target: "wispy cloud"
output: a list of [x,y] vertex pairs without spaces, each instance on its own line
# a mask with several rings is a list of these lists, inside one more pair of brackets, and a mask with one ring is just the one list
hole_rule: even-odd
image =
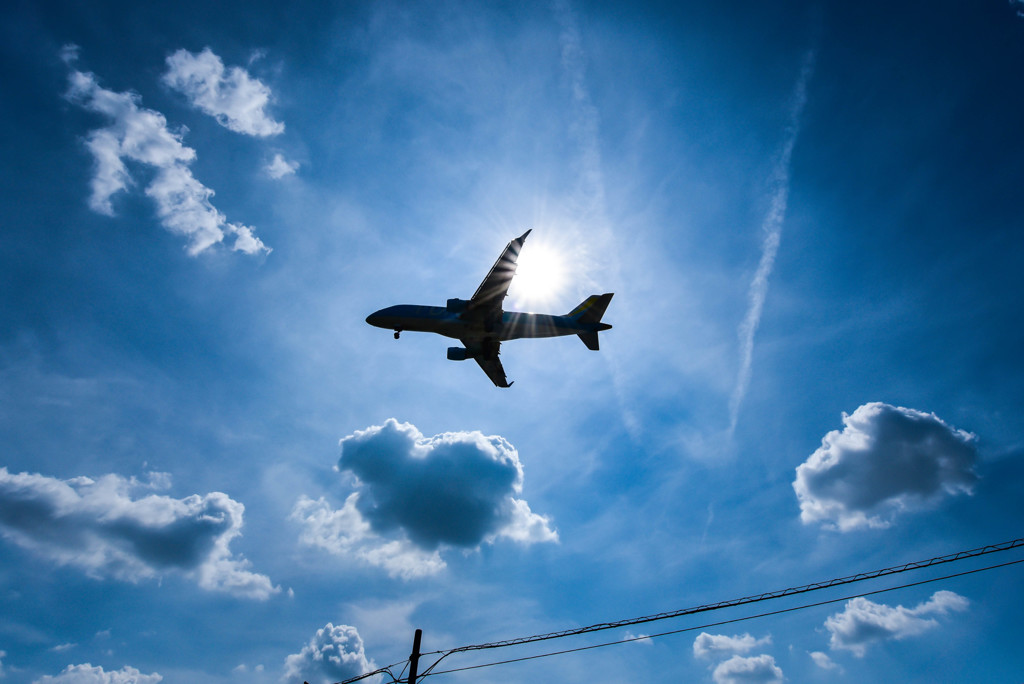
[[567,80],[573,107],[573,116],[570,126],[570,133],[577,144],[579,153],[579,176],[578,193],[584,214],[604,216],[605,208],[605,193],[599,139],[600,119],[598,111],[592,102],[586,83],[585,56],[575,14],[567,0],[559,0],[554,6],[561,29],[560,37],[562,72]]
[[286,160],[281,153],[276,153],[271,161],[264,166],[264,170],[271,178],[278,179],[295,173],[299,167],[299,162]]
[[238,133],[260,137],[276,135],[284,132],[284,124],[273,120],[265,111],[272,98],[271,89],[239,66],[226,69],[220,57],[208,47],[196,54],[181,49],[166,58],[168,70],[162,79],[168,86],[185,94],[194,106],[213,117],[223,126]]
[[835,670],[840,673],[844,669],[831,659],[828,654],[820,651],[815,651],[813,652],[809,652],[809,655],[816,666],[824,670]]
[[891,639],[899,640],[914,636],[939,626],[933,615],[943,616],[951,612],[962,612],[968,608],[969,600],[951,591],[938,591],[926,602],[909,609],[902,606],[893,607],[875,603],[862,597],[858,597],[848,602],[843,612],[833,615],[826,619],[825,626],[831,634],[830,648],[848,650],[863,658],[870,643]]
[[[94,74],[71,69],[67,99],[86,109],[106,116],[111,122],[109,126],[89,132],[85,142],[95,161],[95,171],[91,183],[90,208],[99,213],[113,216],[112,196],[134,184],[124,160],[154,167],[158,171],[145,193],[155,201],[159,218],[166,229],[187,239],[189,254],[196,255],[221,242],[228,236],[235,236],[232,249],[250,254],[270,251],[247,225],[229,222],[210,202],[214,192],[194,178],[188,166],[196,159],[196,152],[182,143],[182,133],[171,132],[162,113],[140,106],[140,96],[130,92],[117,92],[100,87]],[[77,59],[77,48],[66,45],[61,54],[70,63]]]
[[249,561],[232,553],[228,545],[242,532],[244,505],[219,492],[177,499],[151,492],[136,498],[135,493],[150,491],[168,481],[164,473],[147,484],[113,474],[96,478],[80,477],[64,480],[28,473],[13,474],[0,466],[0,536],[58,564],[80,567],[96,579],[109,577],[134,582],[178,571],[193,579],[205,590],[224,592],[239,597],[263,600],[280,591],[266,576],[248,571]]
[[831,431],[823,438],[821,446],[797,469],[793,486],[800,504],[802,521],[807,524],[817,522],[846,531],[864,527],[889,527],[896,514],[926,506],[944,496],[971,492],[978,478],[973,469],[977,459],[976,438],[973,434],[949,426],[934,414],[875,402],[862,405],[851,415],[843,415],[844,430]]
[[792,98],[789,122],[783,146],[774,166],[771,178],[771,196],[769,210],[762,223],[763,240],[761,257],[749,289],[747,313],[738,330],[740,358],[737,379],[729,404],[729,436],[734,433],[738,420],[741,407],[750,383],[755,336],[760,322],[772,272],[780,243],[787,206],[790,186],[790,170],[792,154],[801,129],[803,111],[806,104],[808,86],[814,70],[815,52],[811,49],[805,55]]
[[445,567],[438,550],[451,547],[472,548],[504,537],[523,544],[557,541],[557,533],[549,527],[548,519],[532,512],[527,502],[516,497],[522,490],[523,471],[516,450],[504,438],[473,432],[444,433],[427,439],[412,425],[389,419],[384,425],[357,432],[341,440],[342,453],[338,466],[357,477],[358,489],[350,495],[341,509],[333,510],[325,499],[299,498],[290,517],[303,524],[302,542],[341,555],[352,555],[387,570],[391,575],[409,578],[436,573]]
[[318,630],[309,643],[305,645],[299,653],[287,656],[281,681],[290,682],[308,681],[313,683],[346,680],[375,670],[377,666],[366,657],[363,642],[356,628],[346,625],[334,625],[328,622],[324,627]]

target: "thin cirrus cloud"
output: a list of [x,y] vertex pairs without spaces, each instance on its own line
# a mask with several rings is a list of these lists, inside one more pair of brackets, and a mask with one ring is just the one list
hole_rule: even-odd
[[[244,506],[219,491],[177,499],[150,491],[170,485],[167,475],[155,476],[149,484],[111,474],[93,479],[85,476],[64,480],[28,473],[12,473],[0,466],[0,536],[57,564],[82,568],[89,576],[134,582],[178,572],[195,581],[205,590],[227,593],[240,598],[263,600],[280,591],[267,576],[249,571],[249,561],[232,553],[230,543],[242,533]],[[136,492],[151,492],[135,498]]]
[[166,58],[168,70],[163,77],[163,83],[187,96],[191,104],[213,117],[223,126],[235,132],[258,137],[278,135],[284,131],[284,124],[271,118],[265,110],[273,98],[270,88],[240,67],[226,68],[222,60],[207,47],[197,54],[181,49]]
[[787,208],[790,185],[790,168],[793,151],[801,129],[803,111],[806,105],[808,85],[813,74],[816,56],[812,49],[805,54],[801,70],[794,91],[790,114],[790,121],[783,147],[775,165],[771,179],[773,187],[769,211],[762,224],[763,237],[761,258],[749,288],[747,313],[738,330],[740,351],[739,368],[737,379],[729,404],[729,435],[733,434],[738,422],[740,409],[747,392],[751,378],[754,342],[768,292],[769,279],[773,270],[781,239],[783,223]]
[[158,673],[144,674],[139,670],[126,665],[117,670],[105,671],[102,666],[94,666],[89,663],[75,665],[69,665],[62,672],[55,676],[44,676],[34,681],[34,684],[156,684],[162,681],[163,677]]
[[831,635],[830,648],[848,650],[862,658],[870,644],[890,639],[899,640],[914,636],[938,627],[940,623],[931,616],[944,616],[951,612],[960,612],[967,609],[969,602],[966,598],[950,591],[938,591],[927,601],[913,608],[895,607],[875,603],[863,597],[858,597],[848,602],[843,611],[826,619],[825,626]]
[[821,446],[797,469],[793,486],[800,504],[802,521],[806,524],[817,523],[844,531],[867,527],[879,528],[890,527],[898,514],[928,506],[946,496],[972,492],[978,478],[974,471],[977,455],[975,435],[948,425],[934,414],[873,401],[861,406],[851,415],[843,415],[844,429],[830,432],[823,438]]
[[383,425],[370,427],[342,439],[338,468],[356,476],[356,491],[350,494],[342,508],[335,511],[325,499],[313,500],[304,496],[297,501],[291,517],[303,524],[302,542],[341,555],[351,555],[405,579],[437,573],[446,566],[439,552],[446,548],[470,549],[502,537],[524,544],[557,541],[557,533],[549,527],[549,519],[532,512],[527,502],[515,497],[522,491],[523,473],[516,449],[503,438],[474,432],[445,433],[427,439],[412,425],[389,419]]
[[[104,115],[110,122],[107,127],[94,130],[86,136],[85,144],[95,161],[89,205],[96,212],[110,216],[114,214],[111,198],[134,184],[125,161],[139,163],[156,169],[155,176],[145,192],[155,202],[160,223],[170,232],[187,238],[187,252],[194,256],[233,236],[232,250],[253,254],[270,251],[248,226],[228,221],[211,203],[214,192],[194,178],[188,166],[196,159],[196,151],[182,143],[182,135],[171,131],[163,114],[140,106],[140,96],[130,92],[116,92],[100,86],[94,73],[71,70],[66,98],[86,110]],[[61,54],[69,65],[78,58],[78,50],[73,46],[65,46]]]
[[366,657],[363,642],[356,628],[346,625],[334,625],[328,622],[323,628],[319,629],[299,653],[290,655],[286,657],[282,681],[291,682],[307,681],[311,684],[325,684],[353,678],[377,669],[375,663]]

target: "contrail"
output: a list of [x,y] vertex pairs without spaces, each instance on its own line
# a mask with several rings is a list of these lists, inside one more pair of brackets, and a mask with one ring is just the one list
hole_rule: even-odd
[[787,206],[790,182],[790,167],[792,152],[800,132],[802,115],[807,99],[807,88],[814,70],[815,50],[809,50],[804,57],[800,74],[795,87],[784,144],[771,177],[772,193],[770,208],[762,224],[764,236],[761,259],[749,289],[747,314],[738,329],[740,348],[740,366],[736,384],[729,403],[730,420],[728,433],[731,439],[737,424],[739,412],[749,386],[755,335],[760,321],[771,275],[780,242],[783,223]]

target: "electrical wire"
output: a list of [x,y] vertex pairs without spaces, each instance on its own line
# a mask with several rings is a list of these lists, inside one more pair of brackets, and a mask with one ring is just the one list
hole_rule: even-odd
[[[422,653],[420,657],[436,655],[440,656],[432,665],[424,670],[418,679],[435,675],[562,654],[625,642],[618,641],[498,662],[464,668],[433,672],[439,663],[450,655],[478,650],[487,650],[527,644],[642,624],[781,598],[864,581],[1009,550],[1024,546],[1024,537],[1009,541],[882,569],[736,599],[622,620],[594,624],[585,627],[505,640]],[[1013,561],[1007,563],[933,579],[855,595],[863,596],[955,577],[1014,564],[1023,561]],[[348,684],[379,674],[388,674],[394,683],[399,681],[390,669],[408,661],[402,661],[339,683]],[[847,599],[841,598],[708,625],[713,626],[836,602]],[[656,637],[702,628],[696,627],[662,633]]]
[[[628,638],[580,647],[487,663],[431,672],[436,663],[423,673],[423,677],[447,674],[567,654],[672,635],[704,629],[807,609],[849,600],[858,597],[875,595],[930,583],[937,582],[1017,564],[1024,563],[1024,559],[1017,560],[949,575],[841,597],[772,611],[653,634]],[[438,662],[451,653],[446,653]]]
[[[599,623],[585,627],[456,648],[448,651],[450,653],[490,649],[525,644],[658,621],[794,595],[801,594],[841,585],[850,584],[934,566],[1012,549],[1024,546],[1024,537],[1010,541],[905,564],[830,580],[699,606],[618,621]],[[439,654],[445,651],[435,651]]]

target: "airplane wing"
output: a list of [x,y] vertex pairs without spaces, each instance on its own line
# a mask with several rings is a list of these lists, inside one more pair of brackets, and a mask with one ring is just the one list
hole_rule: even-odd
[[503,367],[499,358],[500,341],[492,338],[486,338],[480,341],[472,340],[461,340],[467,349],[473,353],[474,359],[496,387],[505,388],[510,387],[513,383],[508,382]]
[[529,229],[521,236],[511,241],[490,270],[470,300],[468,310],[485,316],[501,310],[502,304],[515,273],[518,256],[526,238],[533,229]]

